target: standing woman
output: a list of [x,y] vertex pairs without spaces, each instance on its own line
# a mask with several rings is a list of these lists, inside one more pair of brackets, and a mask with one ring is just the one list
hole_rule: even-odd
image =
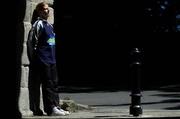
[[53,27],[47,20],[49,16],[49,7],[47,3],[43,2],[42,2],[37,5],[35,10],[33,14],[32,23],[33,26],[35,30],[35,36],[37,40],[34,45],[33,54],[33,58],[30,59],[29,78],[29,82],[28,86],[29,92],[30,105],[30,109],[33,113],[33,115],[42,116],[43,112],[40,108],[40,88],[42,85],[42,95],[43,99],[44,111],[49,116],[54,115],[58,115],[62,116],[70,114],[68,113],[70,112],[61,109],[59,103],[59,97],[57,89],[58,83],[56,68],[55,45],[55,35]]

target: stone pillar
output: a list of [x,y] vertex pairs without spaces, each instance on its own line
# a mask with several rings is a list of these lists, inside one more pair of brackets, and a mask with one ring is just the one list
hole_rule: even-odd
[[[24,115],[31,115],[32,113],[29,109],[29,102],[28,81],[29,62],[28,60],[27,53],[27,48],[26,43],[28,35],[28,33],[31,27],[31,18],[34,10],[37,4],[38,3],[44,1],[50,4],[53,4],[54,1],[52,0],[26,0],[26,6],[25,17],[23,22],[24,28],[24,33],[22,33],[22,35],[24,34],[24,40],[22,45],[23,49],[22,55],[21,60],[22,58],[21,71],[21,84],[20,89],[19,106],[20,110],[23,116]],[[50,8],[50,15],[51,17],[47,20],[50,21],[53,25],[54,21],[54,13],[53,8]],[[41,99],[41,109],[42,107],[42,97]]]

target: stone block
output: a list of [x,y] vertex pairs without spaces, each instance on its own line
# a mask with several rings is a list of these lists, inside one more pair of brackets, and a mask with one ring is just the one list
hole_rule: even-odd
[[26,8],[24,21],[29,22],[31,21],[31,19],[33,12],[34,9],[33,2],[27,1],[26,4]]
[[48,3],[53,4],[54,0],[42,0]]
[[32,2],[36,3],[45,2],[52,4],[53,4],[54,0],[27,0],[28,2]]
[[23,46],[22,59],[22,65],[27,66],[25,65],[29,65],[29,60],[27,54],[27,46],[24,42]]
[[32,115],[32,113],[29,109],[29,101],[28,88],[21,88],[19,102],[19,107],[20,111],[22,114],[23,115]]
[[21,87],[24,88],[28,88],[28,77],[29,67],[25,66],[27,67],[22,66],[21,68],[22,72],[21,79]]
[[31,24],[30,22],[24,22],[24,41],[25,45],[28,37],[28,34],[30,30],[32,25]]
[[22,65],[29,65],[29,61],[27,55],[27,45],[26,44],[28,36],[29,31],[31,27],[31,26],[30,22],[24,22],[24,39],[23,46],[22,59]]

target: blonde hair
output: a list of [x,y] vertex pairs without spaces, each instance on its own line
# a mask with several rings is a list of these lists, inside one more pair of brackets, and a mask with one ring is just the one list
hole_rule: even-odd
[[41,2],[37,4],[35,10],[33,12],[31,23],[31,24],[35,24],[34,23],[38,18],[39,16],[40,18],[40,11],[42,11],[44,6],[49,4],[45,2]]
[[38,3],[35,9],[37,12],[42,11],[44,6],[49,4],[45,2],[41,2],[39,3]]

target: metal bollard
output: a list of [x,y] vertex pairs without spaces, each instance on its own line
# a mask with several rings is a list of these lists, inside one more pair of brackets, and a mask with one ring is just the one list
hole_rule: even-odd
[[130,72],[131,88],[131,95],[130,93],[131,98],[130,113],[130,115],[137,116],[138,116],[142,114],[141,101],[141,95],[142,97],[141,92],[140,86],[142,71],[141,72],[142,68],[141,70],[142,63],[141,60],[142,56],[141,51],[137,48],[133,48],[130,54],[130,57],[132,61],[131,60],[130,67]]

